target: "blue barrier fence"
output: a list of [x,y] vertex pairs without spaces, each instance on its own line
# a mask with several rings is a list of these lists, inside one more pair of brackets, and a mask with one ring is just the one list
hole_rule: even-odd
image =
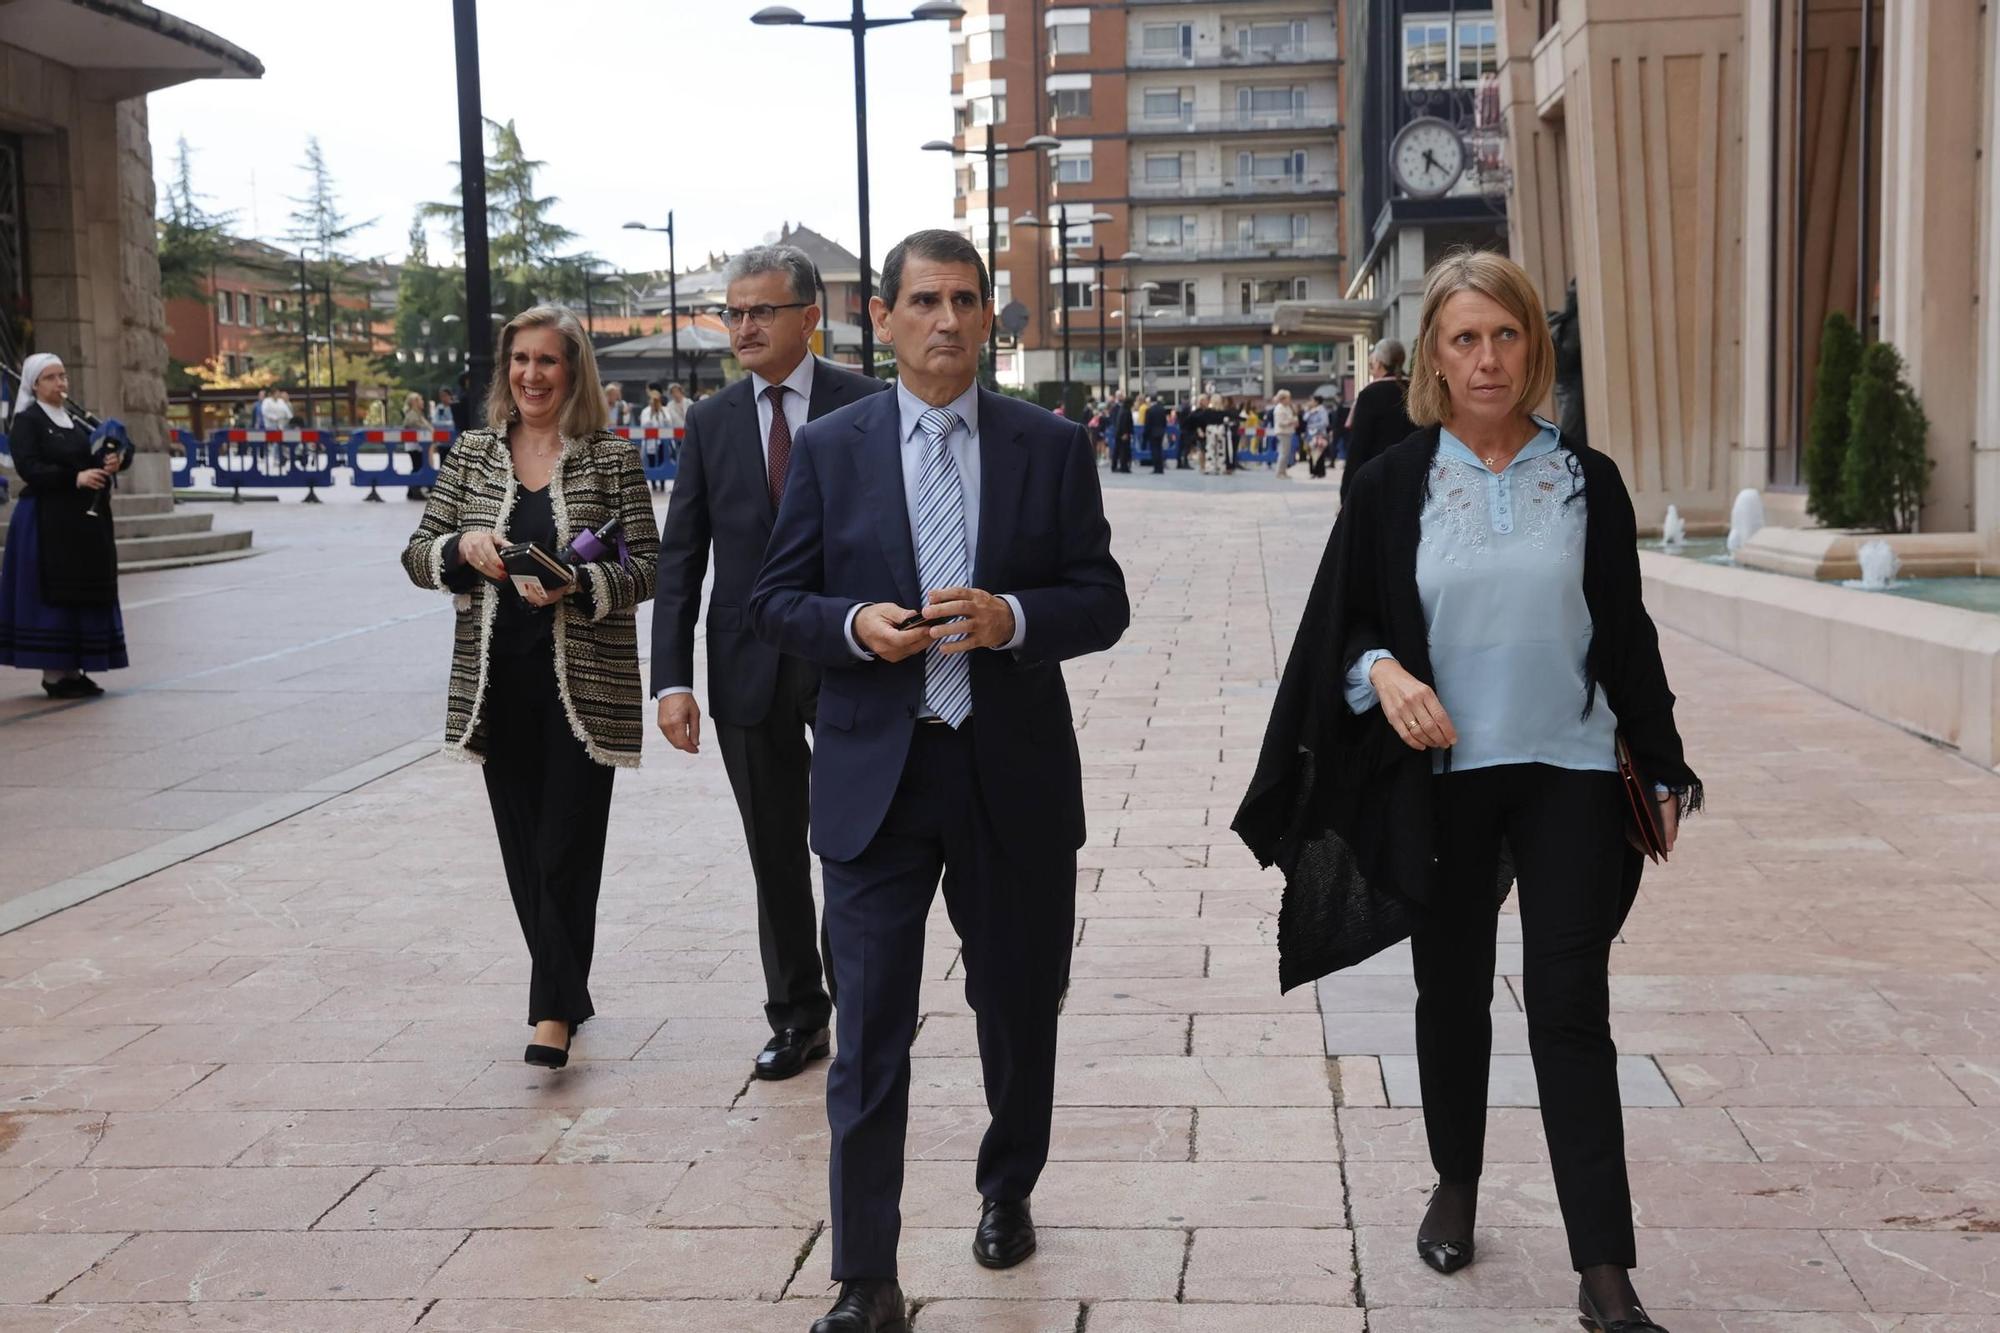
[[[442,430],[369,428],[353,431],[347,442],[346,461],[350,471],[350,485],[370,487],[366,501],[382,502],[377,486],[429,487],[435,484],[442,456],[449,448],[454,437],[452,431]],[[364,466],[363,449],[381,451],[381,466],[373,468]],[[421,453],[421,463],[409,464],[409,454],[413,451]],[[397,471],[399,461],[410,465],[403,471]]]
[[268,430],[244,430],[226,429],[213,432],[208,439],[208,463],[214,473],[216,487],[230,487],[233,499],[240,500],[241,488],[306,488],[305,503],[320,503],[316,488],[333,484],[333,458],[327,447],[329,432],[316,429]]
[[677,476],[677,458],[684,432],[680,429],[659,427],[614,428],[614,433],[638,446],[643,472],[656,489]]

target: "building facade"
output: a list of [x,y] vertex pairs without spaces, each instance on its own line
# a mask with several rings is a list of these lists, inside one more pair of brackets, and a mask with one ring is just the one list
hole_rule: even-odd
[[1697,518],[1722,516],[1739,487],[1786,494],[1794,512],[1822,322],[1836,308],[1900,351],[1930,422],[1929,450],[1935,465],[1920,522],[1924,532],[1963,534],[1991,560],[2000,523],[2000,17],[1995,7],[1958,0],[1684,0],[1668,8],[1635,0],[1500,0],[1501,88],[1512,182],[1511,248],[1548,293],[1577,278],[1587,416],[1592,442],[1619,459],[1644,521],[1657,521],[1668,502]]
[[[1068,378],[1090,396],[1110,386],[1184,397],[1201,388],[1252,399],[1285,387],[1309,392],[1333,376],[1334,343],[1279,340],[1271,330],[1279,301],[1338,297],[1344,285],[1342,67],[1335,0],[1131,0],[1058,4],[1045,0],[970,0],[955,30],[951,87],[956,153],[955,215],[962,230],[989,255],[999,309],[1018,303],[1026,321],[1003,337],[997,372],[1003,384],[1022,387],[1063,381],[1066,325]],[[1059,141],[1053,150],[999,155],[989,181],[985,146],[1018,147],[1037,134]]]

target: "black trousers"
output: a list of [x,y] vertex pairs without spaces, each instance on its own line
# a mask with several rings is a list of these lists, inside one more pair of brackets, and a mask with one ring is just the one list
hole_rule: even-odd
[[716,721],[715,733],[744,829],[756,889],[760,948],[767,991],[765,1013],[774,1033],[789,1028],[816,1030],[828,1025],[833,1005],[824,983],[810,867],[809,834],[811,751],[806,737],[816,711],[818,675],[811,663],[783,655],[771,709],[759,724],[747,727]]
[[1130,472],[1133,458],[1133,442],[1129,435],[1115,437],[1111,457],[1111,471],[1116,472]]
[[558,693],[552,649],[515,655],[493,654],[485,704],[489,747],[483,770],[511,895],[532,961],[527,1021],[583,1022],[595,1014],[588,988],[614,770],[591,759],[571,730]]
[[1058,1011],[1067,983],[1075,917],[1076,851],[1043,845],[1036,830],[995,831],[982,813],[969,733],[977,718],[958,729],[919,723],[898,789],[881,829],[859,858],[823,862],[830,958],[842,1000],[837,1011],[837,1050],[826,1090],[831,1136],[830,1179],[835,1280],[896,1276],[912,1045],[918,1021],[926,922],[941,872],[946,906],[963,948],[966,997],[974,1012],[990,1121],[977,1158],[976,1187],[984,1198],[1013,1202],[1029,1198],[1047,1161],[1051,1129]]
[[1148,435],[1148,446],[1152,456],[1152,470],[1156,473],[1164,473],[1166,461],[1164,437],[1155,437]]
[[1608,960],[1620,908],[1625,814],[1619,776],[1533,764],[1499,766],[1437,777],[1439,884],[1451,900],[1440,902],[1411,942],[1418,993],[1416,1035],[1426,1128],[1434,1167],[1442,1180],[1470,1183],[1481,1174],[1486,1123],[1496,922],[1491,888],[1503,839],[1514,857],[1524,944],[1524,996],[1530,1045],[1557,1192],[1575,1267],[1636,1264],[1615,1051],[1609,1027]]

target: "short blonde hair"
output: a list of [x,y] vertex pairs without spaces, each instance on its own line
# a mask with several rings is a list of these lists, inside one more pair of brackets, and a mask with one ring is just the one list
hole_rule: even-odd
[[1540,296],[1528,274],[1510,258],[1491,251],[1458,250],[1445,256],[1427,275],[1406,403],[1409,419],[1419,426],[1435,426],[1453,413],[1449,389],[1438,368],[1436,341],[1442,308],[1451,296],[1468,291],[1483,295],[1502,307],[1519,325],[1527,346],[1526,374],[1513,407],[1518,410],[1540,404],[1549,394],[1554,378],[1554,348]]
[[554,328],[564,340],[566,365],[570,375],[569,392],[560,412],[559,429],[566,438],[577,439],[605,430],[609,423],[609,412],[590,341],[575,314],[563,307],[543,303],[517,314],[503,326],[497,340],[493,374],[487,397],[486,419],[490,427],[503,431],[518,415],[508,375],[513,340],[519,330],[542,327]]

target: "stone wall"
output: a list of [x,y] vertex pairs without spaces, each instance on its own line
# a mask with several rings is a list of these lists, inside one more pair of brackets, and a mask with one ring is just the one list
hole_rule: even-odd
[[30,350],[56,352],[71,372],[73,396],[95,413],[123,420],[140,453],[127,486],[142,493],[168,489],[164,327],[154,230],[154,189],[147,113],[143,97],[114,102],[92,99],[71,68],[0,43],[0,129],[22,137],[30,300],[33,318]]

